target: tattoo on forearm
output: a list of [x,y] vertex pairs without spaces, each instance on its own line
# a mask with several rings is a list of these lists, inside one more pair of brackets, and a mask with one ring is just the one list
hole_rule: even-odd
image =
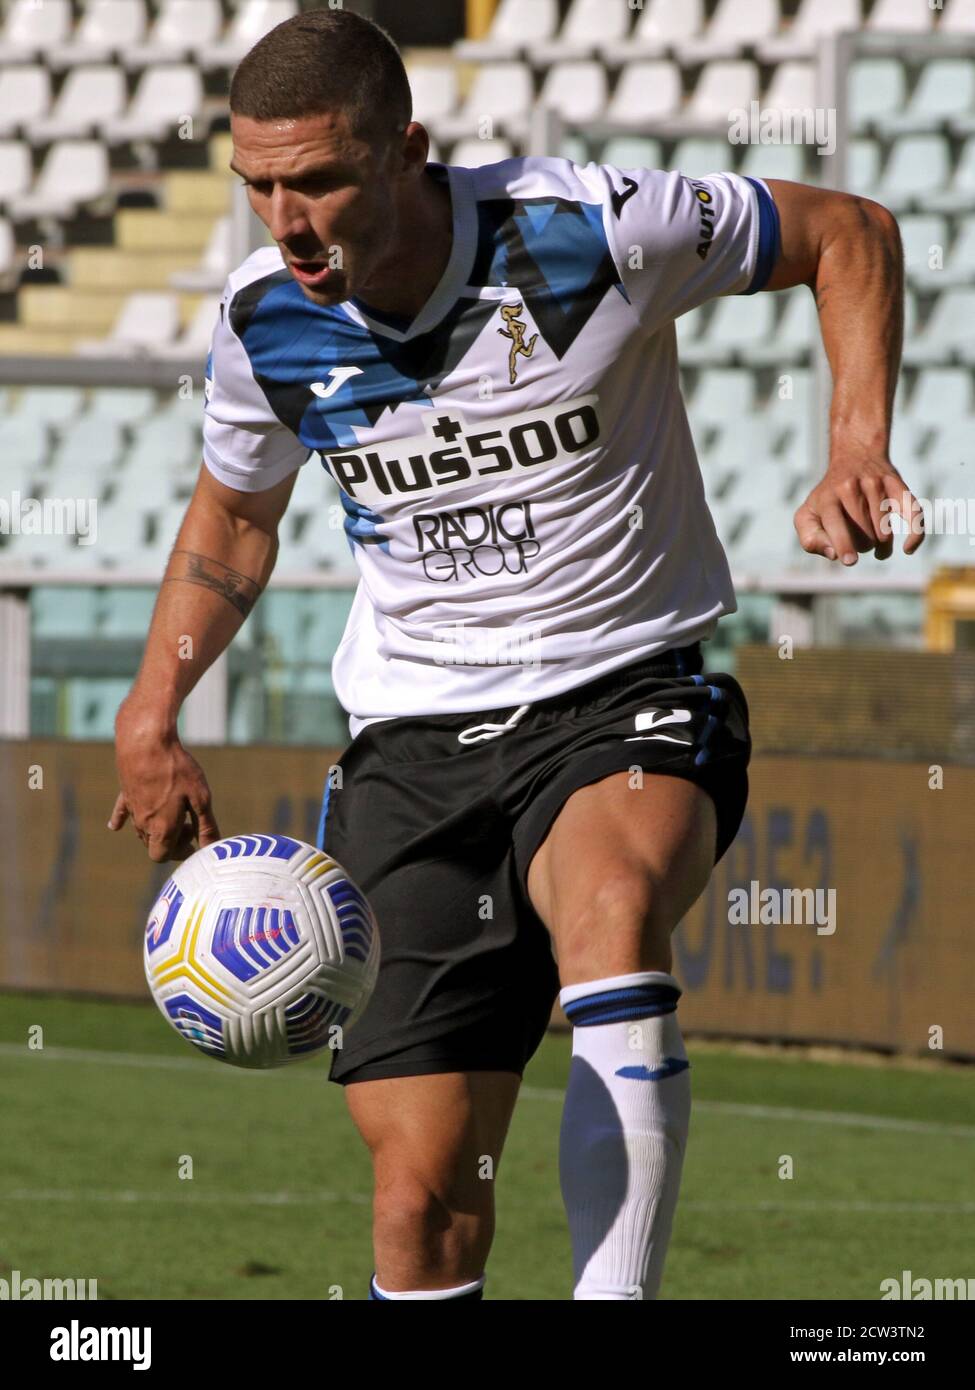
[[172,555],[183,557],[186,572],[170,574],[167,579],[193,583],[206,587],[219,594],[231,604],[246,618],[262,592],[261,587],[257,582],[229,568],[221,562],[194,552],[175,550]]
[[816,294],[816,303],[817,309],[820,313],[825,308],[827,301],[827,292],[830,288],[829,282],[821,286],[817,287]]

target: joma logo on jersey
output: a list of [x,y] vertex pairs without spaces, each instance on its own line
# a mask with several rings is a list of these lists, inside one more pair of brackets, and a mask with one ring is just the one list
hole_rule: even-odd
[[690,186],[694,189],[701,221],[700,232],[700,240],[696,250],[697,254],[702,260],[706,258],[714,235],[714,226],[715,210],[713,204],[713,196],[705,184],[690,179]]
[[596,395],[589,396],[494,421],[491,429],[471,431],[462,413],[454,408],[425,412],[422,418],[425,434],[401,440],[394,440],[355,452],[321,453],[322,460],[344,492],[352,499],[374,505],[391,499],[428,495],[504,476],[515,476],[570,461],[592,447],[601,434],[595,407]]
[[509,383],[515,385],[517,356],[532,357],[538,336],[536,332],[526,344],[525,335],[527,326],[518,316],[523,312],[523,306],[520,302],[514,305],[501,305],[500,312],[507,327],[497,329],[498,333],[511,339],[512,343],[509,353]]

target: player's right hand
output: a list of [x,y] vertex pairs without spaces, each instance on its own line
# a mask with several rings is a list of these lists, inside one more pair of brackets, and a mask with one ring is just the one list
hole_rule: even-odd
[[203,769],[182,745],[175,731],[162,732],[123,704],[116,722],[116,760],[121,787],[108,823],[109,830],[119,831],[130,818],[152,861],[184,860],[201,848],[222,838],[211,806],[211,794]]

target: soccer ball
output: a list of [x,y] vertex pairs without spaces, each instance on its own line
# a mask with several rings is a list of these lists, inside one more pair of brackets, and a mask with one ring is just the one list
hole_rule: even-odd
[[332,858],[304,842],[281,834],[233,836],[199,850],[177,868],[163,887],[145,926],[144,961],[147,981],[157,1006],[178,1033],[208,1055],[248,1069],[281,1066],[327,1048],[336,1049],[364,1010],[374,986],[380,957],[377,924],[366,898]]

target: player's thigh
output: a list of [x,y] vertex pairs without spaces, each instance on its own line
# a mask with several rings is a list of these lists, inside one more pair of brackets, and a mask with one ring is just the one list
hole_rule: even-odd
[[468,1071],[379,1079],[347,1084],[344,1089],[351,1116],[372,1155],[378,1190],[415,1185],[420,1200],[424,1190],[453,1211],[472,1211],[492,1206],[493,1184],[520,1085],[520,1075],[504,1071]]
[[671,970],[670,934],[705,889],[715,862],[717,814],[711,795],[693,782],[676,776],[646,773],[635,783],[631,772],[619,772],[577,790],[568,798],[531,861],[526,882],[534,908],[553,937],[562,986],[639,970]]

